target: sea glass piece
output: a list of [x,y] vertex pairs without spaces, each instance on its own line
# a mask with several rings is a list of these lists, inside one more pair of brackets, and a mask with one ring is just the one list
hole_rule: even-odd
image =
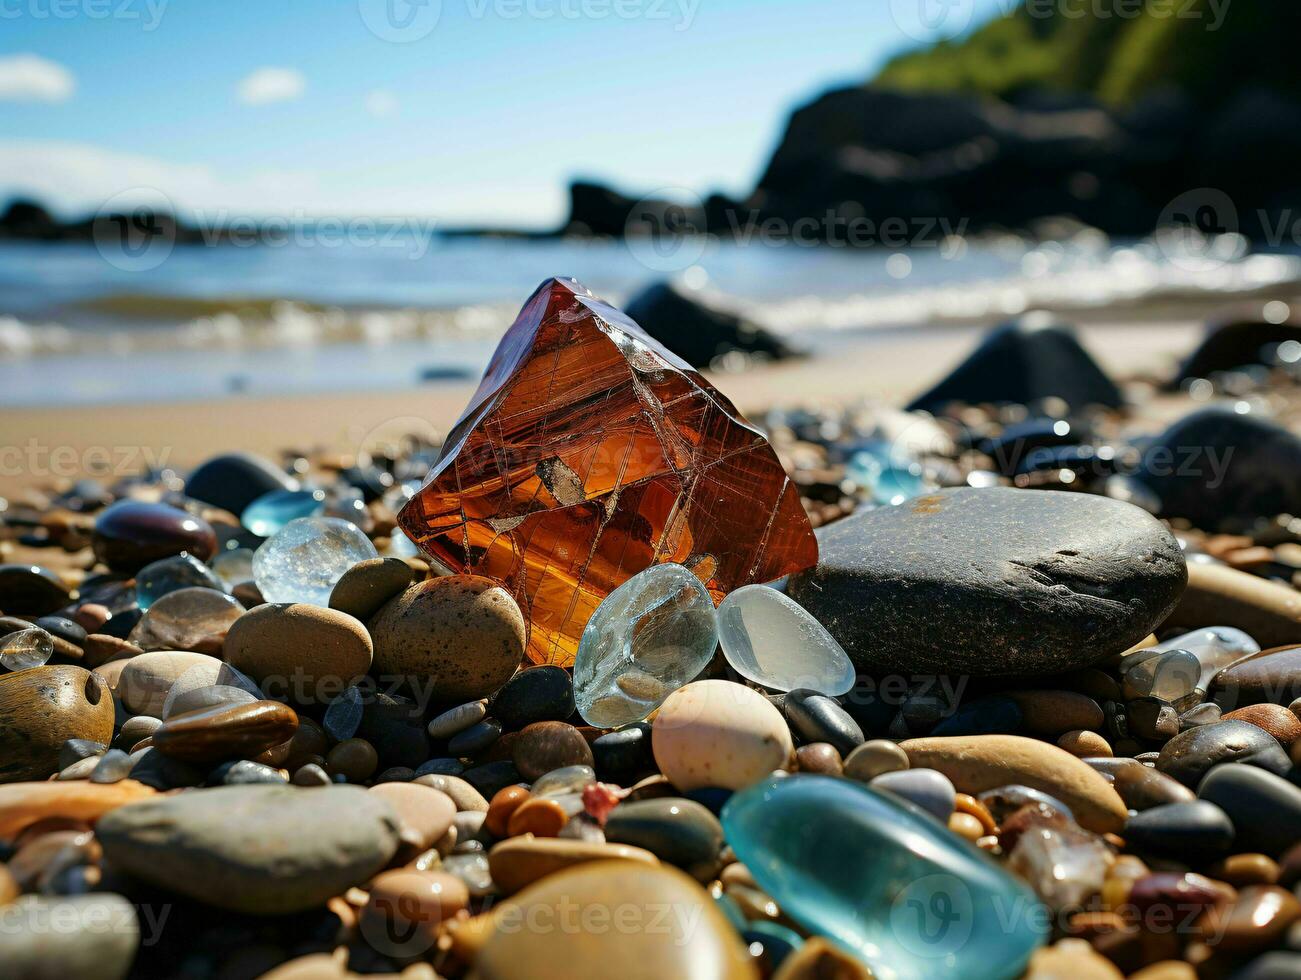
[[241,583],[254,580],[252,563],[254,551],[247,548],[237,548],[220,553],[211,560],[211,568],[221,580],[224,587],[228,590]]
[[870,501],[879,505],[896,505],[934,489],[936,485],[927,481],[920,463],[884,442],[872,442],[861,448],[850,457],[845,476],[863,489]]
[[710,661],[718,644],[717,619],[711,596],[697,577],[679,564],[662,564],[642,571],[614,590],[597,609],[584,630],[574,667],[575,702],[582,717],[592,725],[611,729],[644,719],[674,691],[692,680]]
[[292,490],[281,489],[268,492],[253,500],[242,513],[240,519],[245,528],[259,537],[270,537],[282,529],[292,520],[320,515],[326,510],[325,491],[318,489]]
[[1123,674],[1123,695],[1127,701],[1143,697],[1156,697],[1171,704],[1196,692],[1203,668],[1197,657],[1189,651],[1175,649],[1155,655],[1139,662]]
[[855,671],[845,651],[818,621],[791,598],[769,586],[757,584],[743,587],[727,595],[717,609],[720,645],[730,665],[745,678],[767,688],[784,691],[805,688],[833,697],[846,693],[855,684]]
[[690,568],[717,601],[741,585],[773,580],[815,564],[818,546],[796,490],[764,436],[691,367],[574,280],[551,279],[535,292],[501,341],[469,406],[449,435],[427,482],[399,513],[400,526],[423,551],[451,570],[485,575],[505,584],[530,619],[528,656],[533,662],[572,665],[585,626],[601,601],[632,576],[655,564],[676,563]]
[[185,553],[156,561],[144,567],[136,574],[136,588],[137,604],[142,611],[147,611],[151,605],[164,595],[188,587],[208,588],[221,591],[226,587],[221,579],[202,562],[193,556]]
[[977,980],[1018,977],[1046,935],[1047,917],[1035,914],[1036,897],[1021,883],[935,821],[857,782],[818,775],[796,775],[762,781],[733,795],[721,811],[727,841],[761,887],[788,916],[813,933],[826,936],[864,960],[877,977],[898,980]]
[[133,628],[127,639],[144,650],[185,650],[220,654],[225,635],[232,624],[245,612],[245,608],[234,598],[221,591],[203,587],[187,587],[167,594],[156,600]]
[[53,638],[45,630],[38,627],[16,630],[0,638],[0,666],[12,672],[44,666],[53,656]]
[[1083,908],[1087,901],[1101,892],[1106,871],[1115,857],[1101,838],[1072,824],[1061,827],[1038,826],[1021,833],[1008,859],[1008,868],[1023,877],[1047,905],[1055,911]]
[[360,561],[378,557],[375,547],[363,532],[350,522],[338,518],[306,517],[291,521],[258,548],[253,557],[254,580],[266,602],[299,602],[328,607],[331,591],[343,573]]
[[1153,646],[1139,650],[1122,658],[1118,666],[1121,677],[1125,676],[1133,667],[1152,658],[1178,650],[1186,651],[1196,657],[1201,667],[1197,690],[1208,691],[1215,673],[1242,659],[1260,652],[1260,646],[1250,635],[1235,627],[1215,626],[1195,630],[1172,638]]

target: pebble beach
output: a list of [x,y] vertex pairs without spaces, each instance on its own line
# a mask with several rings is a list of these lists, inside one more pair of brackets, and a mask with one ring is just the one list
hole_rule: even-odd
[[1283,294],[1245,302],[1226,317],[1202,307],[963,324],[878,338],[810,359],[701,375],[571,279],[544,282],[504,338],[481,384],[454,382],[401,392],[6,411],[6,446],[37,446],[42,464],[5,466],[0,534],[0,974],[7,977],[402,978],[1101,978],[1270,980],[1301,975],[1301,331]]

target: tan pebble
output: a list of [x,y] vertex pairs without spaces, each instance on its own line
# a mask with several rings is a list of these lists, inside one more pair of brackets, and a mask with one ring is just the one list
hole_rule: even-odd
[[376,613],[384,604],[410,586],[414,577],[412,570],[402,559],[391,557],[380,557],[360,562],[348,569],[334,586],[329,601],[330,608],[341,611],[364,622]]
[[1096,953],[1086,941],[1079,939],[1063,939],[1052,946],[1041,948],[1032,955],[1025,980],[1124,980],[1124,976],[1110,961]]
[[798,771],[840,776],[843,771],[843,763],[839,751],[828,743],[811,743],[799,747],[796,752]]
[[909,765],[908,755],[896,743],[882,739],[871,739],[853,749],[844,761],[844,775],[848,778],[861,782],[868,782],[873,778],[884,773],[908,769]]
[[1096,732],[1085,730],[1074,730],[1061,735],[1056,743],[1066,751],[1079,758],[1098,757],[1111,757],[1113,753],[1111,746],[1104,737]]
[[967,813],[955,812],[949,816],[948,829],[954,833],[973,842],[977,841],[985,834],[985,830],[980,821],[974,816]]
[[112,784],[97,784],[86,781],[17,783],[0,787],[0,839],[11,840],[32,824],[50,818],[61,818],[91,823],[118,807],[155,796],[156,790],[128,778]]
[[352,738],[341,742],[331,748],[326,757],[327,767],[331,775],[342,775],[351,783],[359,783],[371,778],[378,766],[378,754],[369,741],[359,738]]
[[235,676],[224,662],[215,657],[196,652],[163,650],[143,653],[126,661],[119,678],[116,690],[119,700],[133,713],[162,718],[168,692],[184,676],[187,689],[231,684]]
[[512,894],[547,876],[582,863],[611,860],[628,860],[654,865],[660,863],[655,855],[641,848],[630,845],[550,838],[539,838],[529,834],[502,841],[491,849],[488,856],[490,870],[495,884],[506,894]]
[[1275,704],[1256,704],[1237,709],[1222,716],[1225,721],[1239,720],[1247,722],[1263,729],[1276,738],[1286,748],[1290,748],[1301,736],[1301,720],[1288,708]]
[[748,867],[738,860],[725,866],[719,873],[719,880],[725,885],[738,884],[753,888],[759,887]]
[[1270,885],[1254,885],[1243,889],[1235,899],[1207,910],[1195,925],[1203,940],[1217,950],[1237,955],[1251,953],[1269,948],[1278,944],[1292,925],[1301,919],[1301,902],[1288,890]]
[[1050,690],[1008,692],[1007,696],[1015,700],[1022,711],[1024,729],[1034,734],[1056,736],[1071,731],[1100,729],[1104,723],[1103,711],[1098,703],[1085,695],[1072,691]]
[[537,837],[556,837],[568,821],[568,815],[563,807],[554,799],[534,798],[526,801],[512,812],[509,818],[507,829],[510,836],[525,834],[532,834]]
[[423,850],[428,849],[447,833],[455,819],[456,807],[452,799],[438,789],[414,783],[390,782],[370,787],[368,792],[385,800],[397,814],[399,822],[399,832],[404,842]]
[[1238,889],[1253,885],[1271,885],[1276,883],[1280,876],[1280,869],[1278,864],[1268,856],[1260,853],[1244,853],[1233,855],[1218,862],[1209,868],[1207,874],[1213,879],[1223,881]]
[[445,740],[484,719],[487,713],[487,701],[482,699],[457,706],[441,713],[428,723],[427,730],[430,737],[437,740]]
[[416,584],[388,601],[372,618],[369,624],[375,647],[374,669],[378,674],[422,676],[432,682],[441,698],[468,701],[485,697],[502,687],[517,669],[523,656],[527,631],[524,617],[514,599],[494,580],[472,575],[451,575]]
[[1026,785],[1054,796],[1071,808],[1081,826],[1099,833],[1119,832],[1128,818],[1128,811],[1120,797],[1104,777],[1079,759],[1056,746],[1025,737],[1008,735],[915,738],[900,744],[914,768],[933,768],[948,777],[958,791],[974,795],[1002,786],[1014,784]]
[[660,770],[680,792],[710,786],[739,790],[791,764],[795,755],[789,727],[779,711],[764,697],[748,687],[725,680],[707,680],[690,683],[671,694],[658,711],[652,727],[652,750]]
[[73,612],[72,619],[90,635],[95,634],[111,617],[111,611],[105,606],[98,603],[83,603]]
[[324,703],[365,674],[372,662],[372,641],[363,623],[344,612],[303,603],[268,603],[247,611],[229,629],[223,647],[224,660],[256,681],[268,695],[303,703]]
[[1107,933],[1125,930],[1128,926],[1126,919],[1116,912],[1102,911],[1086,911],[1072,914],[1068,920],[1066,931],[1070,936],[1090,939]]
[[1165,960],[1150,965],[1130,975],[1129,980],[1197,980],[1197,972],[1190,963],[1174,960]]
[[489,807],[488,801],[469,783],[459,777],[439,774],[429,774],[415,778],[414,784],[430,786],[447,794],[453,801],[458,811],[473,811],[486,812]]
[[508,836],[508,828],[511,817],[518,808],[531,798],[530,792],[522,786],[512,785],[499,790],[490,801],[484,825],[494,837],[501,838]]
[[1211,624],[1236,627],[1243,630],[1264,648],[1295,643],[1301,615],[1301,591],[1250,574],[1223,566],[1191,562],[1188,567],[1188,584],[1179,603],[1166,621],[1166,626],[1193,629]]
[[440,926],[468,906],[470,896],[466,885],[459,878],[444,872],[397,869],[380,873],[371,884],[368,902],[362,913],[362,931],[366,934],[368,919],[382,928],[384,924],[400,927],[393,932],[380,934],[410,934],[411,929],[430,938],[431,944]]
[[873,974],[863,963],[844,950],[820,936],[812,936],[786,958],[773,976],[773,980],[873,980]]
[[112,662],[128,659],[144,652],[142,649],[124,639],[108,635],[91,633],[87,638],[83,650],[81,665],[90,669],[97,669]]
[[4,864],[0,864],[0,907],[7,905],[16,899],[21,893],[21,889],[11,873]]

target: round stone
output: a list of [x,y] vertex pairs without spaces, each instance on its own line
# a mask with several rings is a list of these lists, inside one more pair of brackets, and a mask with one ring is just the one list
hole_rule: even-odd
[[603,728],[613,728],[645,719],[675,690],[699,674],[713,657],[718,641],[717,618],[711,597],[700,580],[685,567],[670,563],[652,566],[626,580],[600,603],[583,631],[574,665],[574,695],[579,713],[590,724]]
[[399,558],[378,557],[359,562],[346,571],[335,585],[330,595],[329,606],[365,622],[371,618],[385,603],[402,592],[412,584],[414,573],[409,565]]
[[450,920],[469,905],[470,891],[459,878],[445,872],[404,869],[395,869],[379,874],[371,884],[367,905],[362,912],[361,931],[363,936],[371,936],[373,929],[380,940],[380,949],[387,951],[389,945],[397,946],[394,937],[403,937],[402,947],[414,943],[432,949],[440,925]]
[[637,723],[600,736],[591,743],[596,769],[603,779],[614,777],[614,781],[624,783],[628,777],[653,767],[654,760],[651,748],[651,726],[645,723]]
[[510,895],[548,876],[578,865],[598,861],[632,861],[651,866],[660,864],[655,855],[644,849],[624,844],[593,842],[556,838],[517,837],[497,843],[488,853],[489,865],[493,880],[503,893]]
[[130,971],[140,943],[140,926],[135,907],[123,896],[106,892],[65,896],[26,895],[5,906],[4,970],[6,976],[28,980],[51,980],[55,978],[95,978],[99,980],[122,980]]
[[113,504],[100,513],[94,524],[92,543],[96,557],[116,572],[133,574],[152,562],[186,552],[200,560],[206,560],[216,551],[217,541],[213,528],[203,519],[180,509],[159,503],[126,500]]
[[333,776],[343,776],[348,782],[357,783],[363,782],[371,777],[378,768],[379,758],[375,747],[367,740],[360,738],[352,738],[341,742],[331,748],[326,757],[328,772]]
[[1294,846],[1301,837],[1301,789],[1285,779],[1252,765],[1217,765],[1207,774],[1198,787],[1198,797],[1216,805],[1227,814],[1237,832],[1237,844],[1276,857]]
[[824,695],[839,696],[850,690],[855,680],[855,671],[843,649],[820,623],[789,597],[766,585],[749,585],[736,590],[725,597],[717,609],[719,643],[731,667],[748,680],[774,690],[810,689]]
[[240,785],[185,792],[119,808],[100,819],[95,829],[109,863],[145,881],[210,905],[260,915],[286,914],[317,907],[382,870],[399,847],[399,820],[385,801],[356,786],[326,786],[309,791],[286,786]]
[[184,650],[215,654],[220,654],[228,630],[245,612],[244,606],[232,597],[218,590],[198,587],[187,587],[166,594],[154,602],[130,633],[129,640],[145,651]]
[[1233,900],[1210,908],[1194,926],[1213,949],[1229,954],[1248,955],[1279,945],[1296,922],[1301,921],[1301,901],[1288,890],[1270,885],[1254,885],[1243,889]]
[[591,750],[581,733],[571,725],[556,720],[532,723],[524,728],[512,744],[511,757],[520,774],[527,780],[532,781],[554,770],[569,766],[592,766],[594,761]]
[[849,753],[844,762],[844,774],[847,778],[866,783],[878,776],[887,773],[906,770],[910,767],[907,753],[896,743],[881,739],[873,739],[862,744]]
[[786,695],[783,704],[784,717],[805,742],[825,742],[832,745],[843,754],[847,755],[864,742],[865,737],[860,727],[849,714],[835,699],[811,690],[793,690]]
[[263,700],[245,704],[223,704],[171,716],[152,735],[152,745],[165,755],[198,765],[210,765],[233,758],[252,758],[267,749],[291,738],[298,728],[298,717],[292,709],[278,702]]
[[829,629],[860,669],[900,673],[963,673],[986,676],[1054,673],[1084,667],[1129,648],[1161,622],[1178,601],[1188,576],[1178,542],[1161,523],[1137,507],[1098,496],[997,488],[955,488],[855,515],[820,529],[820,557],[818,568],[792,577],[788,594]]
[[1016,701],[1021,710],[1023,729],[1034,734],[1054,737],[1075,729],[1100,729],[1104,723],[1103,709],[1091,697],[1071,691],[1049,690],[1011,692],[1008,696]]
[[460,758],[476,755],[486,749],[499,739],[502,733],[502,728],[499,722],[489,717],[459,732],[448,741],[447,750],[450,755]]
[[1287,773],[1291,766],[1287,755],[1274,737],[1259,727],[1244,721],[1221,721],[1213,724],[1195,727],[1177,735],[1164,745],[1156,763],[1156,768],[1194,790],[1202,778],[1213,767],[1230,761],[1256,766],[1279,775]]
[[224,658],[233,666],[251,676],[267,694],[304,705],[325,703],[343,688],[354,684],[369,670],[373,655],[372,640],[364,625],[354,617],[334,609],[302,603],[267,603],[245,613],[228,631],[224,646]]
[[71,600],[68,588],[56,574],[38,565],[16,564],[0,564],[0,609],[13,616],[42,616],[52,613],[68,604]]
[[427,733],[431,738],[445,740],[483,720],[487,713],[487,701],[479,700],[457,706],[439,714],[427,725]]
[[431,787],[410,782],[386,782],[372,787],[367,791],[388,803],[397,816],[403,842],[421,851],[428,849],[444,836],[452,825],[457,812],[456,805],[448,795]]
[[280,489],[297,489],[297,483],[283,470],[263,458],[250,453],[240,453],[219,455],[206,461],[193,471],[186,483],[185,492],[187,496],[205,502],[239,516],[251,502],[266,493]]
[[652,725],[653,754],[662,773],[682,792],[704,787],[719,787],[736,790],[762,779],[775,770],[793,765],[794,748],[788,726],[779,711],[763,696],[745,686],[722,680],[705,680],[686,685],[665,699]]
[[516,810],[532,797],[530,791],[521,786],[511,785],[498,791],[491,800],[483,825],[494,837],[503,838],[507,836],[510,818]]
[[1096,732],[1085,730],[1072,730],[1061,735],[1057,740],[1057,745],[1076,757],[1109,757],[1113,755],[1113,751],[1110,745],[1104,737]]
[[54,641],[50,634],[43,629],[33,628],[17,630],[0,638],[0,666],[11,672],[15,672],[44,666],[54,654]]
[[843,761],[840,752],[833,746],[827,743],[818,742],[800,746],[796,752],[798,771],[838,775],[843,774]]
[[492,700],[491,713],[508,729],[522,728],[533,722],[553,720],[562,721],[569,719],[575,711],[575,701],[573,683],[568,671],[552,664],[526,668],[514,675]]
[[242,688],[224,684],[219,684],[180,691],[176,689],[180,685],[173,685],[174,694],[170,692],[163,711],[164,719],[194,711],[209,709],[220,706],[231,706],[251,704],[261,700],[258,696]]
[[555,800],[532,798],[525,801],[511,813],[507,826],[507,833],[511,836],[530,834],[537,837],[557,837],[568,821],[569,815],[563,806]]
[[359,562],[378,557],[374,546],[363,532],[350,522],[338,518],[308,517],[291,521],[258,548],[253,557],[254,580],[265,601],[280,603],[305,603],[327,607],[333,588],[347,570]]
[[1234,627],[1244,631],[1264,648],[1297,644],[1297,624],[1301,617],[1301,593],[1287,585],[1218,564],[1196,562],[1188,566],[1188,586],[1183,597],[1168,619],[1166,625],[1187,628],[1200,627],[1209,622]]
[[[1214,701],[1227,713],[1249,705],[1263,703],[1288,703],[1301,695],[1301,645],[1294,640],[1290,645],[1274,650],[1270,650],[1242,659],[1218,673],[1213,682]],[[1301,601],[1296,615],[1301,616]]]
[[117,697],[131,713],[160,718],[164,716],[169,694],[174,686],[183,681],[185,691],[222,684],[244,688],[249,682],[238,672],[215,657],[193,652],[161,650],[140,654],[124,662],[116,687]]
[[1191,861],[1211,857],[1226,852],[1234,841],[1234,826],[1221,808],[1203,799],[1190,802],[1164,804],[1146,809],[1129,818],[1123,832],[1127,844],[1144,854],[1150,854]]
[[1290,748],[1301,736],[1301,718],[1284,706],[1271,704],[1257,704],[1238,709],[1223,716],[1224,720],[1240,720],[1256,725],[1275,737],[1286,748]]
[[375,649],[374,672],[379,675],[429,678],[441,698],[470,701],[485,697],[502,687],[516,670],[523,656],[527,628],[517,603],[497,582],[479,576],[453,575],[418,583],[386,603],[369,623]]
[[[670,977],[680,980],[749,980],[755,973],[736,932],[701,886],[679,870],[635,861],[621,860],[606,862],[588,862],[550,874],[495,907],[489,933],[475,960],[475,973],[484,980],[524,980],[535,976],[537,962],[563,964],[564,975],[571,980],[599,980],[627,976]],[[558,923],[573,908],[584,909],[620,909],[622,927],[584,931],[583,941],[575,944],[572,931],[559,928],[532,930],[520,927],[521,923],[545,921]],[[666,917],[654,910],[673,909],[675,914]],[[652,917],[659,915],[659,927],[652,928]]]
[[1128,816],[1124,803],[1104,777],[1087,764],[1054,745],[1024,737],[1007,735],[936,737],[907,740],[899,746],[907,753],[911,767],[935,769],[948,777],[958,791],[974,795],[1002,787],[1018,785],[1046,793],[1060,800],[1069,808],[1080,825],[1096,833],[1119,832]]
[[952,782],[942,774],[930,769],[911,769],[884,773],[872,779],[869,785],[876,791],[890,793],[919,807],[946,825],[954,811],[956,795]]
[[488,800],[473,786],[460,777],[448,774],[426,774],[416,777],[413,784],[426,786],[439,790],[451,798],[458,812],[473,811],[486,813],[489,808]]
[[723,830],[716,816],[698,802],[682,798],[667,797],[618,804],[610,814],[605,827],[606,841],[632,845],[650,852],[663,861],[683,869],[701,882],[708,882],[715,875],[723,842]]
[[40,666],[0,676],[0,727],[6,750],[0,754],[0,783],[45,779],[60,770],[60,750],[69,739],[84,739],[106,745],[112,739],[115,713],[113,696],[99,676],[77,666]]
[[137,604],[142,611],[147,611],[152,604],[166,594],[188,587],[199,587],[222,591],[225,587],[221,579],[202,562],[188,554],[179,554],[146,565],[135,575]]

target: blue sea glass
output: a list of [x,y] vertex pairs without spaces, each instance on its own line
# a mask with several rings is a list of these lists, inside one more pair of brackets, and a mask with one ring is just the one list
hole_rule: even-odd
[[850,458],[845,476],[861,487],[870,501],[879,505],[896,505],[934,489],[935,485],[926,480],[920,463],[883,442],[874,442],[863,447]]
[[856,676],[853,666],[844,650],[819,622],[791,598],[767,585],[749,585],[736,590],[726,596],[717,608],[719,641],[728,662],[740,675],[757,684],[775,690],[809,689],[831,696],[843,695],[853,687]]
[[674,691],[691,681],[711,660],[718,642],[717,618],[711,597],[698,578],[682,565],[667,563],[648,568],[627,580],[601,602],[583,631],[574,666],[575,701],[580,714],[591,725],[612,729],[644,719]]
[[240,520],[247,530],[261,537],[271,537],[293,520],[322,514],[327,509],[324,490],[274,490],[260,496],[250,503],[240,516]]
[[813,775],[766,779],[733,795],[721,812],[728,843],[758,883],[790,917],[810,931],[832,939],[864,960],[880,980],[1003,980],[1021,975],[1033,950],[1045,940],[1050,914],[1028,888],[939,824],[882,794],[849,780]]
[[136,594],[138,607],[144,612],[162,596],[183,588],[198,587],[225,591],[225,584],[205,564],[189,554],[183,553],[156,561],[144,567],[136,576]]
[[343,573],[360,561],[378,557],[374,544],[353,523],[337,518],[310,517],[293,520],[259,547],[253,558],[254,581],[266,602],[298,602],[328,607],[331,591]]

